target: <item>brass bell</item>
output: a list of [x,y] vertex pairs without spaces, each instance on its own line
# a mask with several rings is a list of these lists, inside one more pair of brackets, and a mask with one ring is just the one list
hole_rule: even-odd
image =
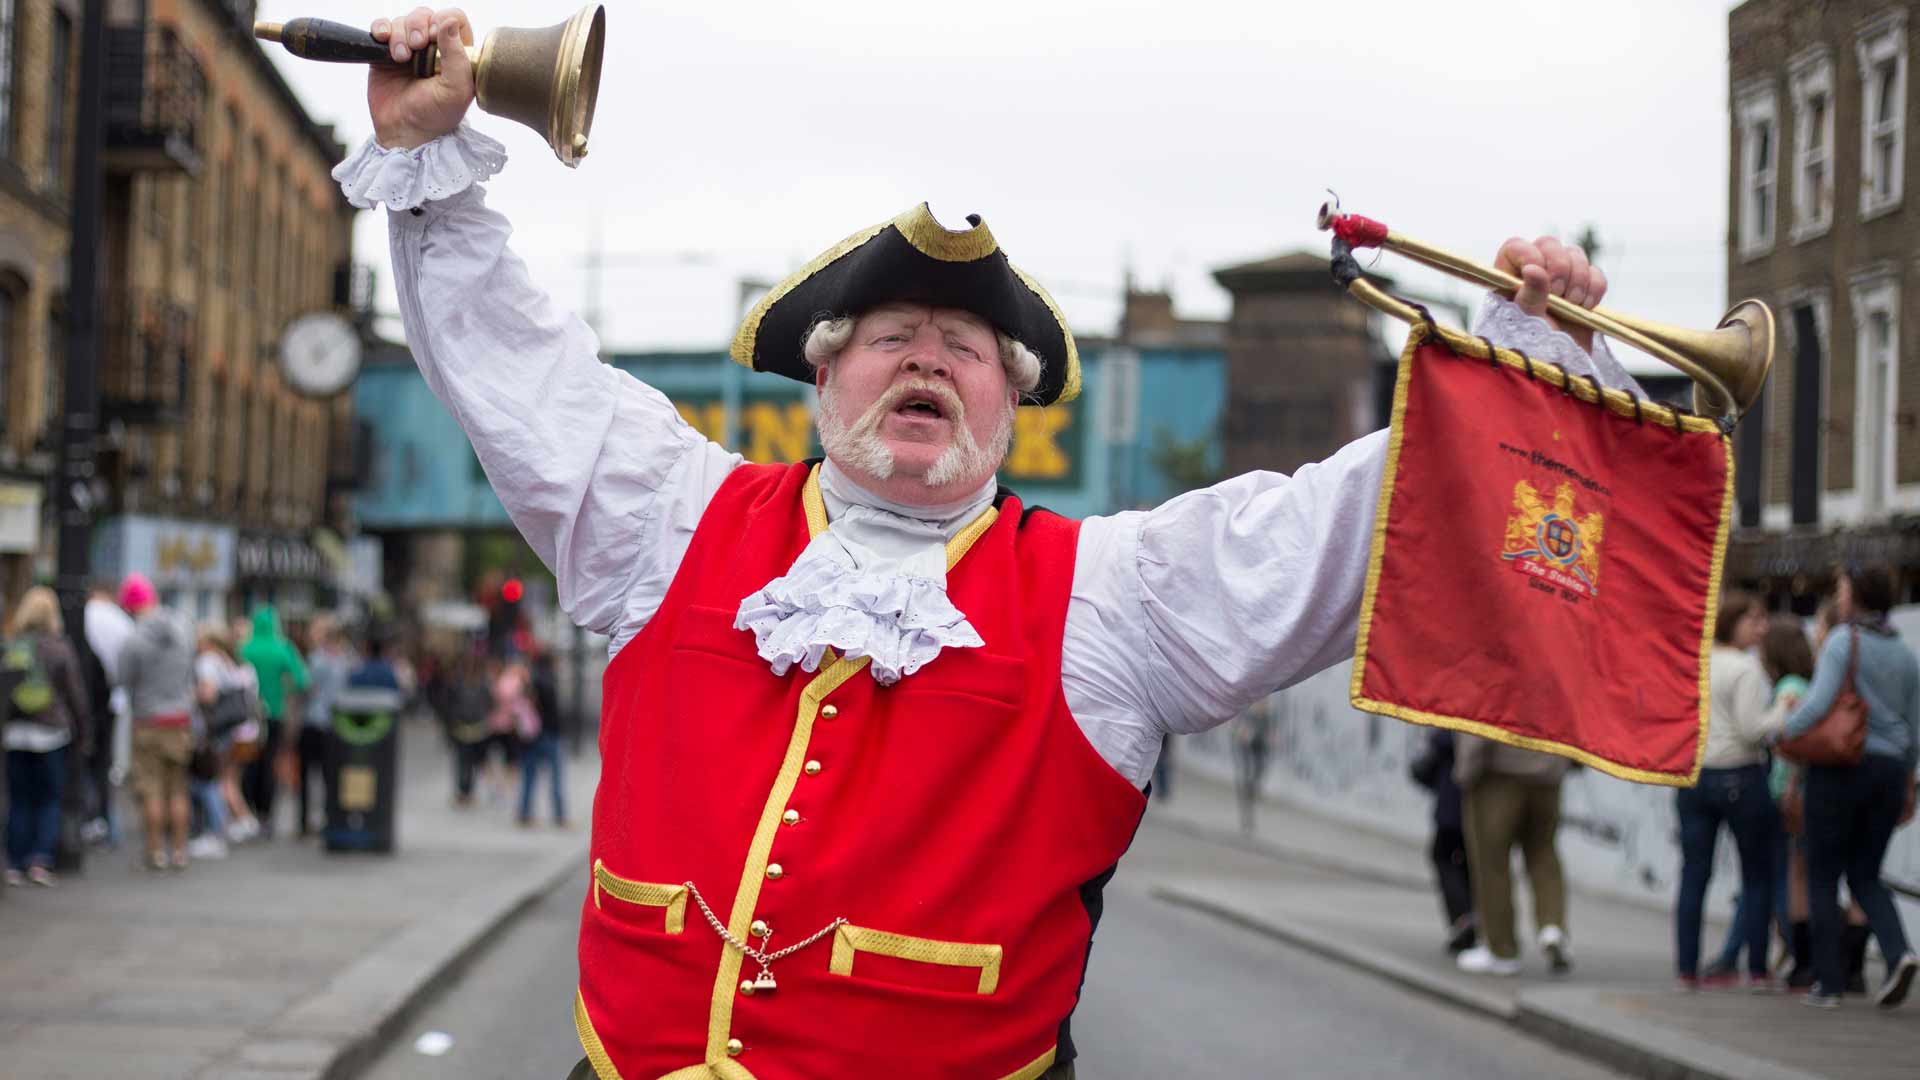
[[[474,65],[476,102],[482,110],[521,123],[541,134],[562,163],[574,168],[585,157],[598,94],[605,40],[605,8],[591,3],[565,22],[541,29],[495,28],[478,47],[467,48]],[[281,23],[256,22],[256,37],[281,43],[295,56],[322,61],[377,64],[392,64],[387,45],[375,40],[370,32],[320,19],[300,18]],[[419,77],[430,77],[440,70],[437,46],[430,44],[417,51],[407,66]]]

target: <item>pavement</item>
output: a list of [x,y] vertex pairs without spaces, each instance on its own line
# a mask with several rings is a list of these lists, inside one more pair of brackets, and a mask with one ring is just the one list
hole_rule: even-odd
[[[1796,1080],[1819,1077],[1877,1080],[1920,1076],[1920,999],[1895,1010],[1878,1010],[1865,998],[1850,998],[1835,1012],[1809,1009],[1794,994],[1680,993],[1673,986],[1671,913],[1615,899],[1574,892],[1568,902],[1575,971],[1567,977],[1550,976],[1537,948],[1522,948],[1527,971],[1512,979],[1460,973],[1442,947],[1442,919],[1424,848],[1270,803],[1260,805],[1252,834],[1242,833],[1230,788],[1186,770],[1177,776],[1172,800],[1154,802],[1148,820],[1170,829],[1279,860],[1333,871],[1314,880],[1268,883],[1253,875],[1190,875],[1153,884],[1153,895],[1350,965],[1403,987],[1515,1026],[1636,1076],[1673,1080]],[[1529,927],[1523,874],[1515,870],[1523,940]],[[1717,947],[1725,924],[1709,924],[1704,940]],[[1869,984],[1879,977],[1878,959],[1869,959]]]
[[353,1075],[433,988],[460,969],[490,937],[566,875],[585,874],[587,829],[598,756],[567,761],[571,830],[515,825],[513,798],[456,810],[448,752],[432,724],[411,720],[403,727],[397,849],[393,856],[326,854],[315,841],[288,837],[289,801],[283,792],[281,839],[236,847],[225,860],[198,862],[182,873],[154,873],[136,867],[137,825],[120,852],[93,852],[81,875],[64,878],[57,887],[6,889],[0,906],[0,1078],[7,1080],[126,1080],[335,1080]]

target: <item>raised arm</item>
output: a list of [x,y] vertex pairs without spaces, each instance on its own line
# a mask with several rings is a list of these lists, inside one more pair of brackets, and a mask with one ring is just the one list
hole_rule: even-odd
[[387,204],[395,283],[408,344],[428,384],[466,433],[486,474],[519,531],[556,577],[559,604],[575,622],[612,637],[617,650],[656,610],[691,537],[693,525],[725,476],[740,461],[685,424],[665,396],[599,359],[599,343],[590,329],[532,282],[523,263],[508,247],[511,225],[487,206],[478,183],[505,165],[504,147],[460,123],[472,95],[472,72],[461,44],[472,35],[459,11],[421,9],[401,19],[376,21],[372,29],[402,59],[429,38],[437,38],[443,59],[441,75],[426,81],[378,67],[370,69],[369,96],[376,136],[334,173],[355,205]]

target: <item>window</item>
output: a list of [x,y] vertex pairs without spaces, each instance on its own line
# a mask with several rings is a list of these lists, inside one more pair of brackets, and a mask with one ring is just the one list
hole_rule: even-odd
[[7,424],[8,383],[13,370],[15,331],[15,298],[12,292],[0,289],[0,434],[4,434]]
[[1898,330],[1899,326],[1898,281],[1889,276],[1856,285],[1853,291],[1856,363],[1855,444],[1854,478],[1862,515],[1869,518],[1885,510],[1893,493],[1896,440],[1896,405],[1898,390]]
[[66,376],[68,345],[68,330],[63,295],[55,300],[49,313],[47,346],[43,354],[44,366],[42,388],[43,437],[48,447],[59,446],[64,430],[64,383]]
[[1790,89],[1793,106],[1794,147],[1792,240],[1798,241],[1822,234],[1831,226],[1833,203],[1833,113],[1832,68],[1830,57],[1823,52],[1797,62],[1790,70]]
[[16,19],[17,0],[0,0],[0,155],[11,156],[15,115]]
[[1856,48],[1861,76],[1862,132],[1860,208],[1863,217],[1876,216],[1900,205],[1903,183],[1906,46],[1905,13],[1902,9],[1873,22],[1860,36]]
[[46,134],[45,183],[58,194],[64,189],[67,177],[66,151],[69,143],[69,76],[73,34],[71,17],[57,8],[53,13],[49,49],[49,69]]
[[1739,136],[1740,201],[1739,214],[1739,252],[1750,257],[1771,249],[1774,240],[1777,182],[1776,178],[1777,142],[1776,102],[1771,90],[1764,90],[1746,97],[1736,107]]

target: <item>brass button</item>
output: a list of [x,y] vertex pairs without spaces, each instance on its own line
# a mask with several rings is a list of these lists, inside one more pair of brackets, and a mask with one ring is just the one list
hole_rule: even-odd
[[756,937],[763,938],[767,936],[771,929],[764,920],[754,920],[750,926],[750,933]]
[[782,818],[783,822],[789,826],[796,825],[800,820],[800,815],[798,811],[794,809],[788,809],[783,813]]
[[819,774],[824,766],[817,760],[810,760],[805,763],[804,768],[805,773],[810,776]]
[[737,1038],[730,1038],[726,1045],[727,1052],[731,1056],[739,1056],[744,1050],[744,1043]]
[[822,707],[819,714],[824,718],[830,720],[836,718],[839,712],[837,706],[831,704],[827,704]]
[[749,979],[744,979],[740,985],[740,993],[744,996],[752,996],[755,991],[755,985],[753,980]]
[[781,878],[784,874],[784,870],[780,863],[772,863],[767,866],[765,873],[767,878],[777,880]]

